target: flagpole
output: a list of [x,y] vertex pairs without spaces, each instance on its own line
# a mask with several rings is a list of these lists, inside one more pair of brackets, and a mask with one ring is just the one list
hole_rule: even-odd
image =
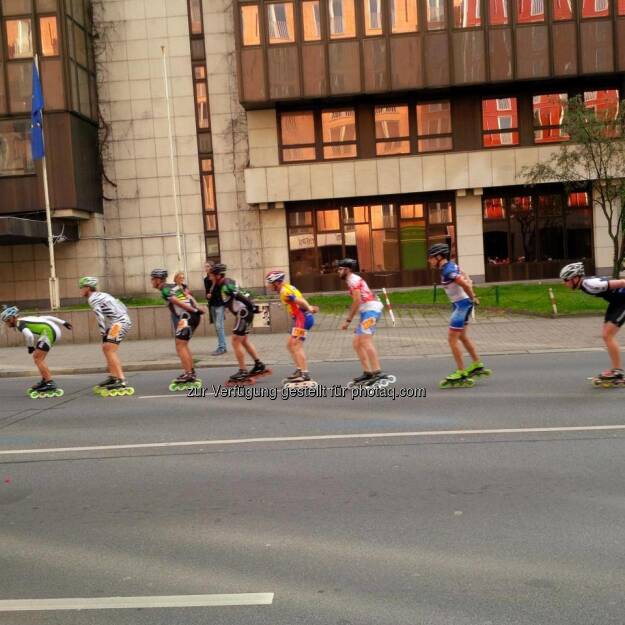
[[171,109],[167,64],[166,51],[165,46],[161,46],[163,69],[163,75],[167,108],[168,128],[170,156],[171,176],[176,223],[176,237],[177,245],[178,271],[184,265],[185,274],[187,273],[186,260],[186,255],[183,256],[181,230],[181,215],[178,186],[175,166],[173,133]]
[[[45,206],[47,227],[49,256],[50,272],[49,283],[50,305],[52,310],[58,310],[60,307],[60,299],[56,271],[53,234],[47,169],[47,165],[45,153],[45,144],[43,114],[42,108],[41,123],[42,127],[41,132],[43,149],[42,168]],[[39,76],[39,61],[37,53],[35,56],[35,64],[37,71]]]

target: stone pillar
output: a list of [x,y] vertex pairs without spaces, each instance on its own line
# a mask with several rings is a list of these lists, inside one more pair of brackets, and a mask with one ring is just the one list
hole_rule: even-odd
[[485,270],[483,240],[482,204],[481,189],[478,196],[475,189],[473,193],[460,191],[456,195],[456,217],[457,247],[460,267],[476,282],[483,282],[485,278]]
[[595,271],[598,275],[604,275],[611,276],[612,272],[613,258],[613,242],[609,235],[608,222],[601,207],[593,202],[593,231]]

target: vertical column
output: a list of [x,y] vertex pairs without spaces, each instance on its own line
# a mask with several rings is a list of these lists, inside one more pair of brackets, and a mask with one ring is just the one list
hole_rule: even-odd
[[[597,274],[610,276],[612,272],[613,258],[613,251],[614,249],[612,241],[609,235],[608,223],[603,211],[600,206],[593,202],[593,232],[594,250],[595,270]],[[598,183],[593,183],[593,194],[596,194],[595,185]]]
[[456,192],[456,212],[457,246],[460,266],[475,282],[483,282],[485,277],[484,250],[483,246],[482,195],[482,189],[473,189],[473,191],[460,190]]

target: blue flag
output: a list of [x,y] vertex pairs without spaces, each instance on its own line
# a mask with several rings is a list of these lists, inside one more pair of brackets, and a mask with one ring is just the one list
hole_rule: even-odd
[[43,127],[43,115],[44,101],[42,89],[36,65],[33,61],[32,90],[31,134],[31,147],[33,160],[39,160],[43,158],[45,154],[44,150]]

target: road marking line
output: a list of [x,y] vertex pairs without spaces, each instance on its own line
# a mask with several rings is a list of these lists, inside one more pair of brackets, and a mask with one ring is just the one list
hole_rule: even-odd
[[19,450],[0,450],[0,456],[41,454],[72,453],[95,451],[102,451],[186,447],[237,445],[255,443],[303,442],[360,439],[376,439],[393,438],[462,436],[512,434],[551,433],[617,431],[625,431],[625,425],[598,425],[590,426],[537,427],[521,428],[491,429],[445,430],[367,433],[340,434],[279,437],[188,441],[90,446],[55,448],[23,449]]
[[[181,392],[177,393],[173,392],[165,395],[157,395],[139,396],[136,398],[141,399],[165,398],[175,398],[186,397],[186,395]],[[214,396],[217,394],[213,392],[205,392],[202,396]]]
[[156,608],[207,607],[230,606],[269,605],[273,603],[274,593],[242,593],[238,594],[177,595],[173,596],[108,597],[96,598],[31,599],[27,600],[6,600],[0,601],[0,612],[44,611],[61,610],[84,610]]

